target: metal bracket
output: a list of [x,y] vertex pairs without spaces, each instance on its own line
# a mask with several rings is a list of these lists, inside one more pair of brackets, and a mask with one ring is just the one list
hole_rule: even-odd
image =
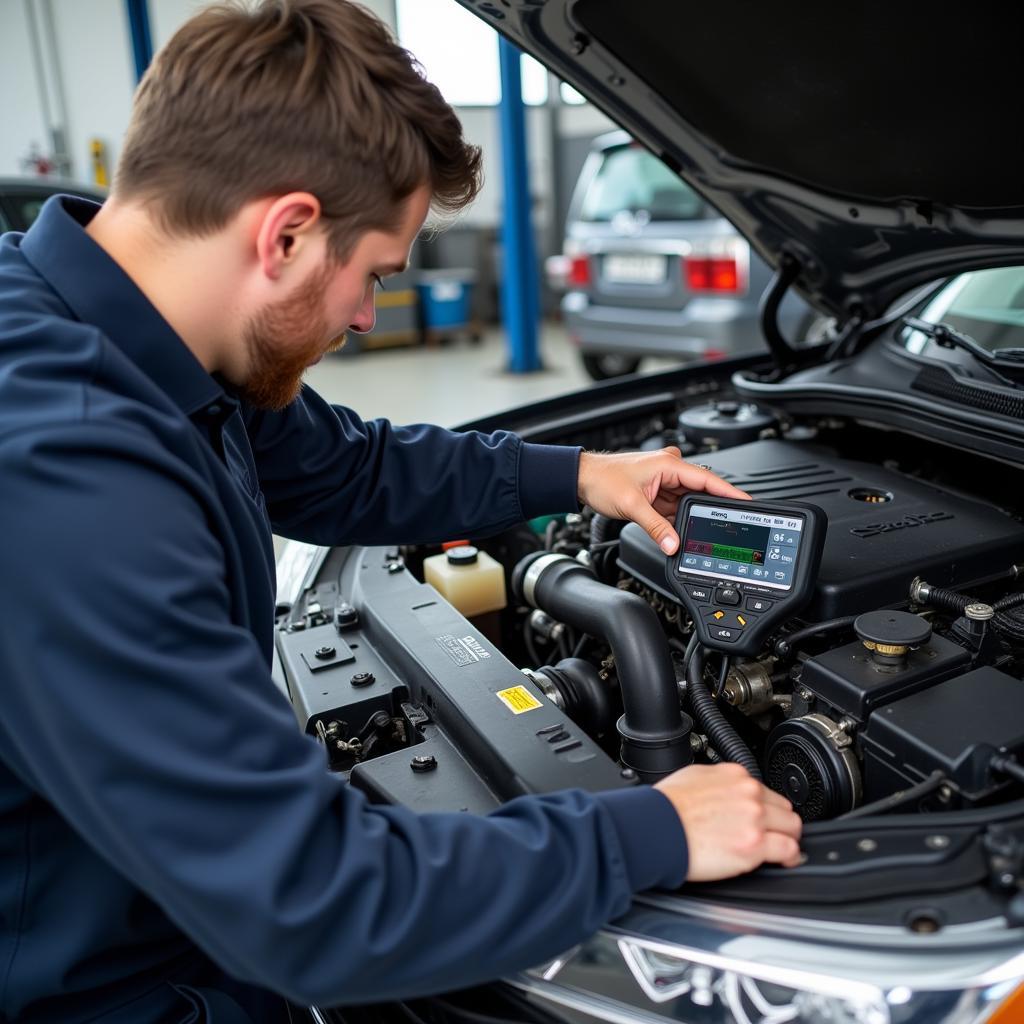
[[314,643],[310,643],[300,650],[300,655],[309,670],[314,673],[333,668],[355,661],[355,656],[344,639],[335,635],[329,639]]

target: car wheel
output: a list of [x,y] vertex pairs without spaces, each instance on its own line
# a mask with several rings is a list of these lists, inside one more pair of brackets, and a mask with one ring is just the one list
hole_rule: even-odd
[[640,365],[642,359],[617,353],[604,353],[602,354],[582,354],[581,358],[585,370],[594,381],[601,381],[636,372]]

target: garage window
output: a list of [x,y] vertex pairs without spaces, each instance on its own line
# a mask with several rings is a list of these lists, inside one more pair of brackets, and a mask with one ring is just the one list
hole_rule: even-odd
[[[413,53],[423,66],[428,79],[436,84],[448,102],[456,106],[495,106],[501,101],[497,33],[479,18],[450,0],[397,0],[396,7],[398,35],[401,44]],[[534,105],[546,103],[548,94],[547,70],[533,58],[524,57],[522,62],[523,94],[526,102]],[[567,86],[561,94],[566,102],[579,102],[583,98]]]

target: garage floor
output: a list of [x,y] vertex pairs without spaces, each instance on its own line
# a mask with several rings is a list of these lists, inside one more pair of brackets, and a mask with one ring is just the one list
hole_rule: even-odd
[[[330,355],[308,372],[306,380],[327,400],[351,407],[365,419],[384,417],[397,423],[430,422],[450,426],[493,412],[585,387],[592,383],[582,368],[577,350],[570,344],[561,325],[544,325],[540,347],[546,369],[538,374],[514,375],[504,371],[507,359],[503,333],[497,329],[488,331],[480,344],[458,339],[436,348],[411,347],[371,351],[352,356]],[[666,359],[648,359],[643,365],[644,372],[678,365]]]

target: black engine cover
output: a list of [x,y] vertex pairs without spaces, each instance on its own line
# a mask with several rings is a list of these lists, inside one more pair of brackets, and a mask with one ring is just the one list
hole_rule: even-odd
[[[811,501],[827,512],[829,524],[815,595],[807,616],[820,621],[906,602],[911,581],[919,575],[935,586],[963,588],[992,579],[1024,559],[1024,527],[993,508],[872,464],[845,460],[820,447],[782,440],[763,440],[701,457],[702,461],[727,480],[758,499]],[[664,593],[664,557],[641,530],[628,528],[623,531],[619,566]]]

